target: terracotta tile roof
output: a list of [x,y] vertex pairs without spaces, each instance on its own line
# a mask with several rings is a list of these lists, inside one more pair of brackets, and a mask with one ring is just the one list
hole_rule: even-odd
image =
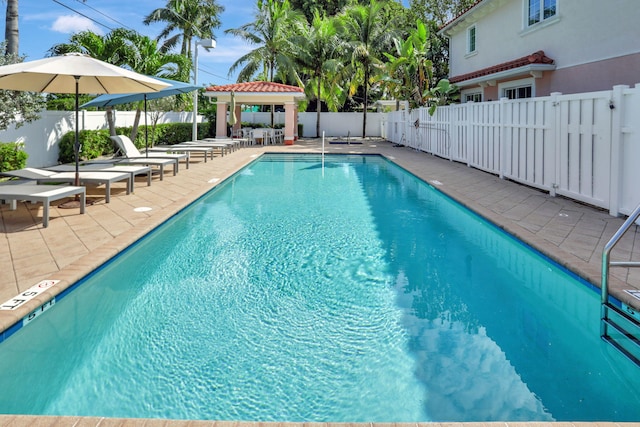
[[206,92],[251,92],[255,93],[259,92],[264,93],[280,93],[301,92],[305,92],[301,87],[294,86],[271,82],[259,81],[252,82],[248,82],[231,84],[226,85],[212,86],[206,88]]
[[490,75],[496,73],[521,67],[532,64],[553,64],[554,60],[546,56],[542,50],[540,50],[529,55],[510,61],[506,62],[465,74],[452,77],[448,80],[452,83],[455,83]]

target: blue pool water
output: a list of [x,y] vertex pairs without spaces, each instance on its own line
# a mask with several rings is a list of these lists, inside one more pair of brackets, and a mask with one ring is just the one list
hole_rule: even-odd
[[640,420],[640,371],[598,338],[599,298],[588,286],[390,162],[376,156],[327,156],[323,168],[320,157],[273,155],[253,163],[87,279],[37,319],[0,344],[0,413],[12,413],[232,420],[360,422],[534,420]]

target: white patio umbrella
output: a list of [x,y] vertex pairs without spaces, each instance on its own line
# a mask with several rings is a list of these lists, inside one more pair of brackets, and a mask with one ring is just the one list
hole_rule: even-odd
[[75,93],[75,140],[74,149],[76,168],[76,179],[75,185],[79,185],[79,117],[78,94],[88,94],[122,93],[143,92],[155,92],[169,85],[149,77],[96,59],[80,53],[69,53],[64,55],[26,62],[0,66],[0,89],[50,93]]

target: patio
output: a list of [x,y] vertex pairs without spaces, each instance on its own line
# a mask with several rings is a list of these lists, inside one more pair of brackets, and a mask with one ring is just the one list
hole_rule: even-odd
[[[42,206],[19,203],[18,210],[12,212],[7,204],[0,206],[0,302],[6,301],[45,279],[58,279],[57,291],[70,285],[123,249],[264,152],[321,152],[320,139],[301,140],[290,146],[256,146],[244,148],[206,162],[194,162],[188,170],[184,169],[176,176],[167,177],[162,183],[156,178],[151,186],[137,185],[133,194],[125,195],[125,188],[115,187],[111,203],[99,202],[87,208],[86,214],[80,215],[77,210],[62,210],[52,205],[49,227],[43,229],[41,220]],[[386,156],[450,196],[595,284],[599,284],[602,248],[625,219],[611,217],[608,212],[538,191],[456,163],[404,147],[396,147],[387,141],[370,139],[358,145],[326,144],[326,151],[333,153],[378,153]],[[640,272],[617,268],[612,270],[612,294],[640,309],[640,304],[621,290],[640,289]],[[636,226],[614,250],[612,260],[640,259],[636,243],[638,234]],[[42,295],[16,311],[0,311],[0,331],[6,328],[48,299]],[[88,199],[103,192],[89,189]],[[140,207],[152,208],[141,212],[133,210]]]

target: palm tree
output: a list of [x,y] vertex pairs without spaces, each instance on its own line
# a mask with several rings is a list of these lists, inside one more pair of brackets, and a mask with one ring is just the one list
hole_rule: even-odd
[[[48,52],[48,56],[56,56],[71,52],[77,52],[86,54],[94,58],[119,66],[125,64],[125,58],[132,57],[133,53],[128,45],[125,41],[132,31],[122,28],[118,28],[106,35],[102,36],[88,30],[71,35],[69,42],[57,44],[51,47]],[[113,107],[107,107],[106,112],[111,135],[115,135],[115,122],[113,116]]]
[[[139,73],[147,75],[163,77],[185,82],[189,81],[189,77],[191,66],[191,62],[187,56],[180,54],[165,53],[159,49],[157,41],[145,36],[131,32],[122,40],[128,47],[129,55],[124,62],[133,70]],[[138,102],[136,106],[136,114],[132,128],[130,138],[133,142],[136,140],[137,133],[140,119],[142,102]]]
[[302,67],[308,77],[305,86],[305,91],[310,99],[316,98],[316,137],[319,137],[320,130],[321,102],[325,101],[330,107],[337,107],[335,102],[342,91],[329,76],[334,76],[343,63],[339,60],[340,48],[342,42],[338,36],[334,23],[334,19],[322,16],[317,9],[313,15],[311,24],[305,27],[293,45],[299,48],[296,54],[297,63]]
[[254,21],[243,25],[239,28],[226,30],[225,32],[241,38],[258,47],[240,58],[230,67],[229,76],[239,68],[243,67],[238,75],[237,82],[248,81],[261,72],[266,80],[273,81],[276,72],[285,82],[294,82],[301,84],[292,55],[293,49],[291,40],[307,22],[301,12],[292,9],[288,0],[257,0],[257,10]]
[[166,52],[181,44],[180,53],[190,58],[192,57],[191,47],[193,38],[213,38],[214,30],[220,27],[221,23],[219,17],[224,10],[224,7],[216,3],[216,0],[168,0],[165,7],[156,9],[149,14],[143,22],[147,25],[152,23],[163,22],[167,24],[158,37],[159,40],[164,40],[161,50]]
[[356,87],[361,85],[363,89],[363,121],[362,136],[366,137],[366,118],[369,90],[375,74],[375,67],[382,63],[382,53],[390,47],[394,34],[391,20],[384,19],[383,13],[384,1],[371,0],[368,5],[357,5],[349,7],[339,16],[340,32],[347,42],[347,48],[349,64],[347,68],[349,75],[353,76],[350,92],[355,92]]
[[[291,42],[306,23],[304,16],[301,12],[292,9],[288,0],[257,0],[257,11],[253,22],[245,24],[238,28],[225,30],[225,33],[240,37],[258,47],[236,60],[229,70],[229,76],[238,68],[243,67],[238,76],[237,81],[240,82],[252,80],[256,74],[260,74],[261,78],[268,81],[273,81],[276,74],[283,83],[294,83],[302,86],[295,62],[293,45]],[[274,106],[271,105],[271,125],[274,125]]]
[[103,36],[95,33],[89,30],[82,31],[71,35],[68,42],[54,45],[48,51],[48,56],[62,55],[71,52],[77,52],[86,54],[92,57],[118,66],[126,64],[128,59],[133,56],[130,45],[125,41],[137,34],[134,31],[123,28],[118,28]]

